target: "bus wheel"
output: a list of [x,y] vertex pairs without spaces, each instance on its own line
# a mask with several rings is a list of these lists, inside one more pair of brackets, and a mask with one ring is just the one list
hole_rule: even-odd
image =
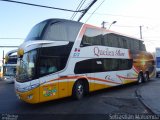
[[138,75],[138,79],[137,83],[140,84],[143,82],[143,75],[141,74]]
[[144,80],[145,82],[149,81],[149,75],[147,71],[144,75]]
[[80,100],[82,97],[83,99],[84,93],[85,89],[84,91],[84,85],[82,81],[80,80],[76,81],[76,83],[74,85],[73,89],[73,93],[72,94],[75,99]]

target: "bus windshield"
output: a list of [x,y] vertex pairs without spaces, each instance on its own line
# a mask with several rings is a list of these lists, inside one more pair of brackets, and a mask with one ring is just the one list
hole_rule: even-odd
[[47,22],[48,21],[43,21],[45,22],[42,22],[36,25],[32,28],[25,41],[32,40],[40,40],[41,39],[43,30]]
[[42,22],[41,22],[33,27],[27,37],[25,41],[38,40],[43,40],[60,41],[69,41],[74,42],[77,36],[82,25],[82,23],[73,22],[62,20],[54,19],[52,20],[46,20]]
[[25,82],[33,79],[35,76],[36,60],[37,54],[37,50],[33,50],[31,51],[30,51],[24,54],[23,57],[18,59],[17,66],[17,77],[18,75],[17,80],[17,81],[21,82]]

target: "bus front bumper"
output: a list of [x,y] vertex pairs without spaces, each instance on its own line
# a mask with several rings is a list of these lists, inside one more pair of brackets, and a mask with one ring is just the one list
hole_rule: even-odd
[[39,103],[39,88],[39,87],[26,92],[20,92],[16,90],[16,94],[19,99],[28,103],[35,104],[35,103]]

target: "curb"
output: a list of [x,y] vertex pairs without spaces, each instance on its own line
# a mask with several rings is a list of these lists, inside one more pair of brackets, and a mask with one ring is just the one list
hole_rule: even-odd
[[147,110],[149,112],[154,115],[155,115],[160,118],[160,115],[155,112],[150,105],[146,103],[142,96],[142,93],[140,91],[140,87],[138,87],[135,92],[136,96],[141,103],[143,106],[144,104],[144,106]]
[[138,87],[135,92],[136,96],[141,103],[142,104],[146,107],[147,111],[148,111],[153,114],[157,115],[148,104],[146,104],[139,90],[139,87]]

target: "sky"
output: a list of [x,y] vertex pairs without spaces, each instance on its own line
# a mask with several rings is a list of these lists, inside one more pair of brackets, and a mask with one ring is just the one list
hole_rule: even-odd
[[[160,10],[160,0],[97,0],[97,1],[86,14],[81,20],[81,22],[94,25],[100,27],[102,22],[104,21],[106,22],[105,26],[107,30],[113,21],[118,21],[109,28],[112,30],[120,33],[138,38],[140,38],[140,26],[142,26],[142,37],[146,46],[148,52],[154,52],[156,47],[160,47],[160,14],[158,13]],[[32,27],[36,24],[46,19],[52,18],[56,18],[71,19],[73,12],[69,12],[51,9],[30,6],[12,3],[6,2],[0,0],[0,46],[6,45],[10,45],[19,46],[23,41],[29,32]],[[17,1],[48,6],[61,8],[75,10],[81,1],[82,0],[51,0],[17,0]],[[0,47],[0,60],[2,59],[3,49],[6,54],[9,50],[16,49],[16,47],[12,48],[4,48]],[[82,8],[83,9],[93,0],[86,0]],[[77,20],[81,14],[79,12],[73,20]],[[17,38],[19,39],[12,39]]]

